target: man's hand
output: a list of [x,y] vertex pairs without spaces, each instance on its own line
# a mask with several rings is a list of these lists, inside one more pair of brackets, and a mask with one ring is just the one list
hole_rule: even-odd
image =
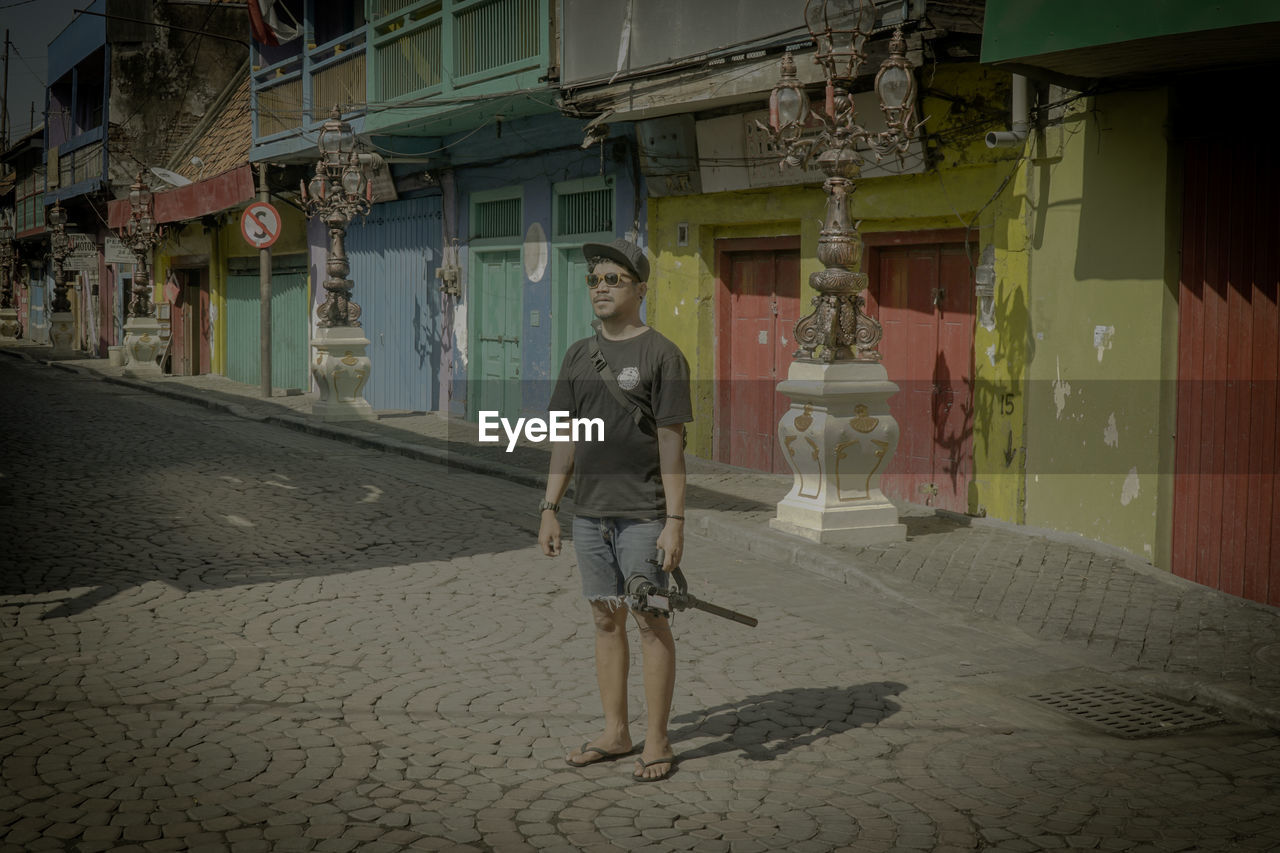
[[538,540],[545,556],[551,557],[558,556],[561,551],[561,526],[555,513],[549,510],[542,511]]
[[668,573],[679,567],[682,556],[684,539],[684,523],[678,520],[668,519],[657,541],[657,547],[664,555],[661,570]]
[[684,520],[671,516],[683,516],[685,504],[685,465],[683,452],[684,424],[676,424],[657,428],[661,478],[665,497],[665,512],[667,516],[664,528],[657,541],[657,546],[665,552],[662,568],[663,572],[670,572],[679,567],[682,556],[684,540]]
[[[558,505],[566,492],[574,466],[574,444],[570,442],[560,442],[553,445],[551,455],[547,486],[543,500],[550,504]],[[561,549],[561,528],[555,511],[548,509],[540,510],[540,525],[538,540],[544,554],[549,557],[559,556]]]

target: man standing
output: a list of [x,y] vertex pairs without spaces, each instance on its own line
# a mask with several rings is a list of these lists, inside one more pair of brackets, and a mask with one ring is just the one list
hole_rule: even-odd
[[[692,421],[688,363],[675,345],[641,321],[641,305],[648,289],[649,265],[640,247],[621,239],[608,244],[585,244],[588,291],[600,333],[571,345],[564,359],[548,409],[604,421],[604,441],[554,444],[545,496],[540,506],[539,542],[545,555],[555,557],[561,551],[561,529],[556,513],[573,474],[577,514],[572,525],[583,590],[594,620],[597,681],[604,712],[604,732],[567,756],[569,765],[583,766],[632,754],[627,698],[629,651],[625,582],[638,573],[666,588],[667,574],[680,565],[684,536],[685,470],[683,454],[684,424]],[[645,696],[648,712],[647,735],[633,775],[639,781],[661,781],[676,763],[667,732],[675,678],[675,649],[668,618],[635,612],[641,636]]]

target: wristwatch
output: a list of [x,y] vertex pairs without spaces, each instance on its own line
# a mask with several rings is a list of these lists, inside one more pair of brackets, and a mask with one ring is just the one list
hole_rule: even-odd
[[549,510],[553,511],[553,513],[558,513],[560,508],[559,504],[551,502],[545,499],[540,501],[539,508],[539,514],[544,511]]

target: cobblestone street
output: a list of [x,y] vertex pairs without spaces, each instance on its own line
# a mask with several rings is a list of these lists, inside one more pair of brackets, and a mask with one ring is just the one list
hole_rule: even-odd
[[[574,770],[562,758],[599,727],[590,622],[570,548],[556,561],[540,556],[535,541],[539,490],[518,483],[314,436],[42,365],[0,357],[0,507],[4,568],[0,582],[0,851],[194,851],[608,850],[789,851],[1277,850],[1280,844],[1280,736],[1245,720],[1187,709],[1199,726],[1141,738],[1119,737],[1032,696],[1089,688],[1154,699],[1124,667],[1142,659],[1142,647],[1095,649],[1048,605],[1033,630],[983,615],[1009,599],[923,597],[908,582],[840,582],[693,534],[683,563],[696,596],[760,618],[754,629],[695,611],[678,614],[675,625],[679,664],[671,734],[680,764],[662,784],[635,784],[629,759]],[[945,593],[990,570],[977,548],[940,559],[939,576],[959,564],[965,572]],[[932,563],[882,549],[889,573],[929,574]],[[631,672],[633,735],[644,733],[638,659]]]

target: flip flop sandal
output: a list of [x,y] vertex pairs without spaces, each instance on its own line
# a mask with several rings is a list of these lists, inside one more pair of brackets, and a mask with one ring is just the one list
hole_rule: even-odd
[[595,746],[591,746],[588,742],[584,742],[579,750],[579,754],[595,753],[601,757],[587,761],[573,761],[566,757],[566,763],[574,767],[584,767],[596,764],[609,762],[629,755],[634,752],[634,748],[621,752],[612,753]]
[[676,763],[676,758],[673,754],[673,756],[661,758],[646,762],[637,756],[636,762],[638,771],[642,771],[651,766],[664,763],[669,765],[666,771],[657,776],[651,777],[646,777],[632,773],[633,781],[646,783],[662,781],[668,778],[674,770]]

